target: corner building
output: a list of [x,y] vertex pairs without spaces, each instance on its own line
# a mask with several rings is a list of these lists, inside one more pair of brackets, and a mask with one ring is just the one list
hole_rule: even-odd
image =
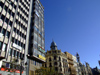
[[58,75],[69,75],[68,71],[68,67],[67,58],[65,53],[61,52],[61,50],[58,50],[57,47],[56,43],[53,41],[51,44],[50,49],[51,47],[51,50],[46,52],[46,56],[45,54],[46,58],[46,65],[45,66],[49,68],[50,68],[54,67],[55,71],[56,71],[60,74]]
[[[20,65],[23,58],[23,65],[25,65],[26,61],[29,64],[27,68],[28,70],[27,72],[32,70],[32,74],[34,69],[35,68],[39,67],[38,68],[42,66],[42,62],[45,62],[44,54],[45,52],[44,47],[45,49],[44,42],[44,9],[42,5],[39,0],[0,0],[0,59],[3,58],[1,67],[0,74],[4,75],[9,74],[9,73],[5,71],[1,71],[4,70],[6,68],[10,68],[10,61],[11,63],[13,59],[17,59],[18,60],[17,63],[18,64]],[[20,72],[20,68],[18,65],[17,67],[13,69],[16,69],[16,71],[15,73],[19,75]],[[24,72],[23,71],[23,75],[28,75],[29,73],[27,74]],[[19,73],[16,72],[18,72],[19,70]],[[27,60],[29,59],[29,61]],[[31,73],[30,75],[32,75]],[[28,56],[28,59],[27,58]],[[33,65],[35,66],[32,66]],[[31,66],[33,67],[30,67]]]

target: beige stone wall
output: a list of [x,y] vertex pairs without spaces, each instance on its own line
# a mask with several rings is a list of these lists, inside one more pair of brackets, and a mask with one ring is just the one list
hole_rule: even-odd
[[[46,64],[48,68],[51,62],[52,67],[57,67],[58,69],[58,73],[63,73],[63,75],[66,71],[67,73],[68,67],[67,69],[68,64],[67,63],[67,58],[65,54],[60,51],[62,50],[49,50],[51,51],[47,51],[46,58],[47,59],[46,62],[47,60]],[[54,62],[57,62],[57,65],[54,65]],[[56,60],[54,60],[54,56],[56,56]],[[49,61],[49,58],[51,58],[51,61]],[[62,61],[65,60],[66,60],[66,62]],[[66,67],[63,66],[67,65]],[[61,66],[58,65],[62,64],[61,65]]]

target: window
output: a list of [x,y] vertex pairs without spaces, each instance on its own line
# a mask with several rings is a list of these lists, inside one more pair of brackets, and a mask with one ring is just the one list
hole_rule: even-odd
[[23,60],[24,58],[24,54],[22,54]]
[[14,18],[14,13],[12,13],[12,17]]
[[5,37],[6,30],[4,29],[3,28],[2,33]]
[[20,52],[18,56],[19,56],[20,59]]
[[19,59],[19,52],[17,52],[17,56]]
[[34,49],[34,55],[37,56],[37,51],[38,50]]
[[52,67],[52,65],[53,64],[49,63],[49,67]]
[[2,50],[5,51],[6,51],[7,45],[5,44],[3,44],[3,46]]
[[22,56],[22,53],[20,53],[20,60]]
[[17,44],[17,39],[15,39],[15,43]]
[[59,61],[61,61],[61,58],[59,56]]
[[9,25],[12,26],[12,22],[10,20]]
[[3,9],[4,4],[5,3],[0,2],[0,5]]
[[5,22],[8,24],[9,20],[6,18]]
[[11,14],[12,11],[9,9],[8,13]]
[[25,48],[25,43],[23,46],[24,50]]
[[57,58],[57,56],[54,56],[54,60],[58,59]]
[[0,32],[2,28],[0,26]]
[[18,53],[17,50],[15,55],[17,58]]
[[8,7],[5,6],[4,8],[7,12]]
[[35,17],[35,21],[34,21],[36,25],[39,25],[39,18],[36,14]]
[[11,57],[12,53],[12,50],[10,48],[9,50],[9,54]]
[[54,65],[57,65],[57,62],[54,62]]
[[[4,22],[5,17],[3,14],[1,17],[1,18]],[[1,2],[0,1],[0,3],[1,3]]]
[[16,32],[16,28],[14,28],[14,32]]
[[52,51],[55,53],[56,53],[56,51]]
[[12,56],[14,56],[14,50],[12,50]]
[[12,42],[14,42],[14,38],[12,36]]
[[61,67],[61,61],[59,64],[59,67]]
[[60,51],[57,52],[60,53]]
[[35,60],[35,64],[36,66],[36,62]]
[[2,44],[4,43],[0,42],[0,51],[2,48]]
[[51,61],[51,57],[50,56],[49,61]]
[[58,71],[58,67],[55,67],[55,71]]
[[7,31],[6,35],[9,39],[10,34],[11,33]]

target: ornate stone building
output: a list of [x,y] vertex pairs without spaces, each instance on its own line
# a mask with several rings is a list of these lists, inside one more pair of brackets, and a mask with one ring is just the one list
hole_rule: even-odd
[[77,75],[77,73],[76,68],[78,68],[74,66],[77,66],[76,62],[74,61],[76,61],[74,56],[71,54],[67,52],[64,52],[66,55],[68,63],[68,68],[70,75]]
[[64,75],[68,75],[68,67],[67,58],[65,53],[61,52],[61,50],[59,50],[58,51],[57,46],[56,44],[53,40],[50,47],[52,49],[48,51],[47,50],[45,57],[46,55],[46,67],[50,67],[48,68],[54,67],[55,68],[55,72],[56,71],[60,74]]
[[81,75],[93,75],[92,72],[92,71],[88,63],[86,61],[85,65],[86,63],[86,66],[80,62],[80,57],[78,53],[76,54],[78,65],[79,70],[78,68],[78,74]]

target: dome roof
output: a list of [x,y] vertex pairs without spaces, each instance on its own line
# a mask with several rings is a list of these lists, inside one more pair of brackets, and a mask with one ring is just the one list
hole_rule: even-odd
[[53,40],[50,47],[52,50],[57,50],[57,46],[55,42]]
[[53,41],[52,40],[51,46],[57,46],[55,42]]

